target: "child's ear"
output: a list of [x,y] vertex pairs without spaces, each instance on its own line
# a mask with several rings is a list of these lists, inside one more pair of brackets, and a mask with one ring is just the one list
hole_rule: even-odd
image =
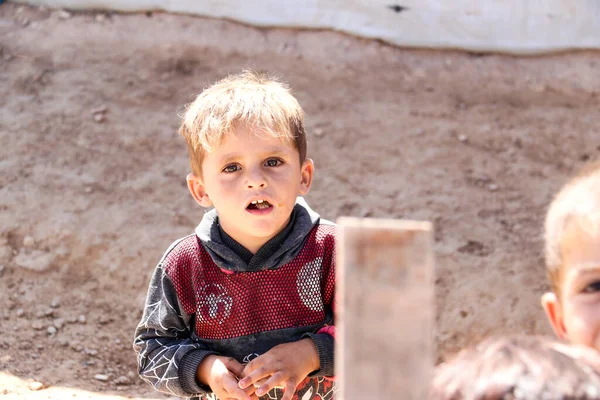
[[548,292],[542,295],[541,302],[542,306],[551,325],[555,333],[559,338],[564,340],[568,338],[567,335],[566,329],[564,324],[564,320],[560,303],[556,295],[552,292]]
[[304,195],[308,193],[311,187],[314,170],[314,163],[312,159],[307,158],[303,163],[301,167],[301,178],[300,195]]
[[205,190],[203,183],[201,178],[191,173],[187,175],[186,179],[189,190],[196,202],[201,206],[205,208],[211,207],[213,204]]

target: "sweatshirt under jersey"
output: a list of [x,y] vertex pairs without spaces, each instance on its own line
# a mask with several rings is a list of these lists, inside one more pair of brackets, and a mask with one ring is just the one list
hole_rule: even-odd
[[[334,338],[326,333],[318,333],[324,326],[333,325],[333,303],[335,284],[335,242],[336,228],[331,222],[323,220],[299,197],[287,226],[253,254],[222,230],[216,210],[206,213],[194,234],[183,238],[172,244],[161,259],[151,280],[143,316],[135,332],[134,347],[137,354],[140,376],[157,390],[173,395],[188,397],[203,397],[211,390],[196,381],[196,371],[201,361],[210,353],[232,357],[245,364],[277,345],[310,337],[316,345],[321,367],[299,385],[294,398],[303,399],[317,398],[328,399],[333,398],[334,385],[332,380],[325,378],[333,376]],[[275,389],[261,398],[278,399],[284,393],[279,389]]]

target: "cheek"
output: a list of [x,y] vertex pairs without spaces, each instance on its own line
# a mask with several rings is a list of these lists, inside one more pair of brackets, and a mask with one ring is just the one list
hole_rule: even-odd
[[574,301],[569,303],[565,308],[565,316],[564,320],[565,326],[569,340],[573,343],[593,347],[600,342],[600,338],[597,337],[600,332],[600,305],[597,300],[593,302],[583,301]]

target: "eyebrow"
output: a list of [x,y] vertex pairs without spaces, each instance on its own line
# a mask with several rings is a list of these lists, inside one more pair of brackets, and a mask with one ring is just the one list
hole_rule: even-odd
[[[271,156],[283,156],[288,154],[283,147],[276,146],[278,147],[270,147],[266,149],[262,152],[262,157]],[[228,153],[219,158],[219,161],[222,165],[236,160],[242,157],[242,153]]]
[[583,264],[575,264],[570,266],[569,268],[577,267],[574,273],[576,277],[582,277],[588,275],[593,275],[600,274],[600,263],[587,263]]

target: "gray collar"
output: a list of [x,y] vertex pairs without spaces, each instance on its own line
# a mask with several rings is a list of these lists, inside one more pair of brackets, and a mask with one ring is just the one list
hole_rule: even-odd
[[308,234],[319,221],[321,217],[310,208],[303,198],[298,197],[294,207],[295,219],[291,221],[293,225],[289,233],[279,248],[273,251],[271,255],[259,264],[246,262],[221,239],[217,212],[214,209],[206,213],[195,231],[199,239],[214,261],[220,268],[237,272],[247,272],[271,269],[275,269],[291,261],[299,252]]

